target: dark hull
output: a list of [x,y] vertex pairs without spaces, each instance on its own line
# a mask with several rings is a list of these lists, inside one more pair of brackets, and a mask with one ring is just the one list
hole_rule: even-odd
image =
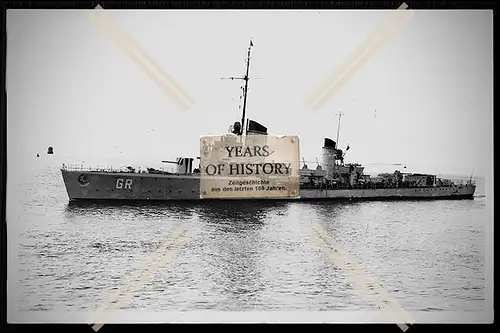
[[[141,202],[190,201],[197,201],[222,200],[220,199],[200,199],[200,180],[199,175],[169,175],[138,173],[85,172],[61,170],[63,178],[70,201]],[[292,200],[296,201],[319,200],[417,200],[474,199],[475,186],[469,185],[467,186],[407,188],[355,189],[339,189],[333,190],[300,188],[300,198],[288,199],[263,199],[245,198],[244,200]],[[87,178],[82,181],[82,174]],[[243,199],[223,199],[227,200],[241,200]]]

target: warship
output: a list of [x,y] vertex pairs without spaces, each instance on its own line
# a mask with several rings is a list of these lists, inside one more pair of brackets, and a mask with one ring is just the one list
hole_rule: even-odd
[[[340,125],[340,113],[337,133],[337,142],[326,136],[322,148],[322,162],[316,161],[317,167],[311,170],[303,159],[296,164],[300,169],[298,175],[298,193],[292,197],[277,198],[283,200],[326,200],[361,199],[367,200],[442,199],[473,199],[476,188],[475,182],[471,179],[460,182],[439,178],[434,174],[406,173],[396,170],[392,173],[385,173],[372,177],[364,172],[364,167],[358,163],[344,163],[345,153],[350,149],[348,145],[344,151],[337,146]],[[174,170],[147,167],[143,170],[131,167],[123,168],[94,168],[77,165],[63,165],[60,169],[67,193],[70,201],[177,201],[206,200],[201,192],[202,172],[193,163],[201,157],[179,157],[174,161],[161,161],[175,166]],[[230,77],[244,81],[242,119],[230,126],[227,134],[231,137],[260,136],[264,138],[269,135],[267,127],[252,119],[246,119],[246,106],[248,90],[250,55],[253,44],[250,40],[246,62],[246,74],[242,77]],[[236,199],[251,200],[256,198],[250,196]]]

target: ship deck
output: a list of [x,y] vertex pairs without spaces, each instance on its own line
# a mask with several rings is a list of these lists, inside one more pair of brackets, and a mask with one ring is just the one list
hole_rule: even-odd
[[195,175],[200,173],[186,174],[181,174],[177,172],[174,168],[150,168],[146,166],[137,168],[132,168],[124,166],[113,167],[111,166],[102,166],[98,165],[93,167],[91,166],[72,164],[67,165],[63,163],[61,171],[66,171],[92,173],[124,174],[149,175],[147,174],[160,175],[171,175],[178,176]]

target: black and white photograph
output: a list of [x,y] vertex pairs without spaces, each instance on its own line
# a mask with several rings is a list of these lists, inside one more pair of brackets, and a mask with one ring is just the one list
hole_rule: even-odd
[[85,323],[96,332],[109,323],[385,323],[397,325],[404,332],[419,323],[493,323],[493,11],[484,9],[418,9],[404,2],[382,9],[357,8],[331,9],[193,9],[129,8],[116,8],[104,2],[88,2],[88,8],[62,9],[11,8],[6,11],[6,131],[7,323]]

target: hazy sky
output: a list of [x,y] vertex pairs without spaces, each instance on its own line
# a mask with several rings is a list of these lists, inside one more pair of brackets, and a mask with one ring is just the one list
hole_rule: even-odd
[[[250,75],[261,78],[250,82],[247,116],[267,126],[271,134],[298,134],[301,139],[301,155],[307,160],[320,158],[324,137],[336,138],[337,120],[335,113],[342,109],[343,115],[339,142],[342,149],[348,142],[351,147],[346,156],[346,162],[373,163],[406,163],[409,171],[437,173],[470,173],[474,167],[477,175],[492,173],[492,126],[493,72],[492,11],[417,11],[407,25],[395,34],[347,85],[315,114],[308,109],[305,100],[318,84],[341,64],[390,14],[385,11],[110,11],[111,15],[138,41],[144,49],[196,99],[196,105],[184,113],[89,17],[87,11],[49,10],[9,10],[7,16],[8,172],[21,169],[39,153],[44,155],[48,146],[53,146],[59,158],[121,157],[125,161],[143,157],[149,160],[173,159],[178,156],[199,156],[199,139],[200,135],[225,133],[233,122],[242,119],[239,108],[240,82],[220,79],[224,76],[243,76],[249,38],[254,37]],[[367,171],[375,169],[367,164]]]

